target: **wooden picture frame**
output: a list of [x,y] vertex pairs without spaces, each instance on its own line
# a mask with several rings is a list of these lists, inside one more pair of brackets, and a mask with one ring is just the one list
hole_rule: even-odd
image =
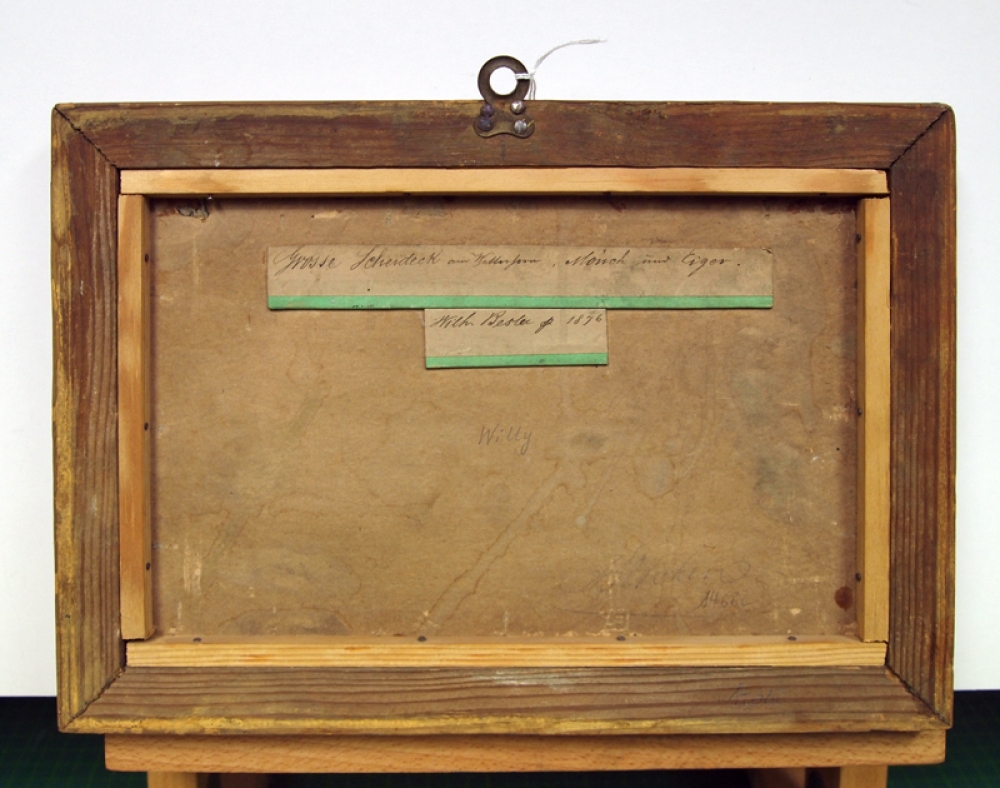
[[[109,758],[125,765],[136,732],[147,744],[186,733],[185,746],[196,748],[204,736],[254,733],[260,746],[321,747],[327,765],[364,770],[357,748],[407,745],[443,765],[460,746],[469,757],[538,767],[559,768],[559,755],[539,767],[533,736],[561,735],[548,751],[603,752],[609,746],[624,759],[607,768],[719,763],[719,748],[784,752],[771,765],[810,761],[814,765],[939,760],[951,724],[955,467],[955,167],[953,114],[941,105],[612,104],[537,102],[531,108],[538,130],[530,139],[480,139],[470,130],[477,103],[61,105],[53,113],[52,225],[59,723],[63,730],[109,734]],[[169,650],[141,642],[152,631],[148,484],[148,195],[620,194],[839,195],[859,198],[859,459],[858,638],[565,645],[171,644]],[[742,688],[766,689],[781,701],[771,703],[734,702]],[[520,734],[494,752],[495,735]],[[356,755],[329,755],[335,740]],[[614,745],[598,744],[595,735],[613,734]]]

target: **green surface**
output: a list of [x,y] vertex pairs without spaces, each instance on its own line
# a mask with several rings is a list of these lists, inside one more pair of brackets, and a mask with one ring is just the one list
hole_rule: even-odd
[[621,309],[701,309],[772,308],[773,296],[649,296],[635,297],[597,296],[536,297],[532,296],[370,296],[346,295],[342,296],[269,296],[268,305],[271,310],[298,309],[348,309],[501,308],[598,308]]
[[549,354],[465,356],[438,356],[426,358],[426,369],[448,368],[516,367],[534,366],[606,365],[608,361],[608,353],[578,353],[576,354]]
[[[103,742],[100,736],[61,734],[57,731],[55,701],[50,698],[0,698],[0,788],[36,788],[89,787],[142,788],[146,783],[143,773],[108,773],[103,767]],[[746,773],[737,771],[679,771],[655,772],[399,775],[276,775],[271,778],[270,788],[684,788],[750,788]],[[945,788],[1000,788],[1000,691],[956,693],[956,726],[948,735],[948,760],[942,765],[890,768],[889,787],[938,786]]]
[[943,764],[924,766],[890,768],[890,788],[914,787],[969,788],[984,788],[988,786],[1000,786],[1000,691],[956,692],[955,701],[955,727],[948,733],[946,759]]
[[104,770],[103,737],[91,735],[67,735],[58,732],[56,722],[56,706],[54,698],[0,698],[0,786],[5,788],[86,788],[93,786],[120,788],[145,788],[145,776],[140,773],[112,773]]

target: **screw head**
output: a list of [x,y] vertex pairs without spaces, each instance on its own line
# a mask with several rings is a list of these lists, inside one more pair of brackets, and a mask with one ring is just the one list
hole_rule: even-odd
[[518,119],[513,126],[515,133],[523,135],[528,131],[528,124],[526,120],[522,119]]
[[495,113],[495,108],[489,103],[484,103],[481,108],[481,115],[485,117],[492,117]]
[[492,118],[484,116],[480,116],[476,122],[477,127],[480,131],[487,132],[493,129],[494,125],[494,122]]
[[525,103],[521,100],[516,100],[510,103],[510,108],[511,112],[518,115],[523,113],[525,109]]

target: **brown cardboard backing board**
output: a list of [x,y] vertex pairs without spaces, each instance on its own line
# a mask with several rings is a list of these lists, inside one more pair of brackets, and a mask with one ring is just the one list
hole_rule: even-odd
[[[155,625],[160,634],[237,636],[310,634],[479,636],[851,634],[855,543],[855,218],[853,200],[734,198],[502,198],[158,200],[153,203],[153,525]],[[426,370],[420,310],[271,312],[266,308],[265,249],[276,244],[366,242],[384,243],[578,243],[761,247],[773,250],[775,304],[772,310],[610,311],[607,368]]]

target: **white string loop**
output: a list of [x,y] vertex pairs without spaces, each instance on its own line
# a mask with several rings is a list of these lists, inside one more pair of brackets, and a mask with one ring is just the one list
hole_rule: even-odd
[[535,99],[537,82],[535,75],[542,62],[552,54],[558,50],[567,47],[577,45],[586,45],[606,43],[607,39],[581,39],[564,43],[552,48],[544,54],[535,62],[534,67],[531,71],[522,73],[515,73],[515,78],[519,80],[529,80],[529,86],[526,99],[531,100]]

